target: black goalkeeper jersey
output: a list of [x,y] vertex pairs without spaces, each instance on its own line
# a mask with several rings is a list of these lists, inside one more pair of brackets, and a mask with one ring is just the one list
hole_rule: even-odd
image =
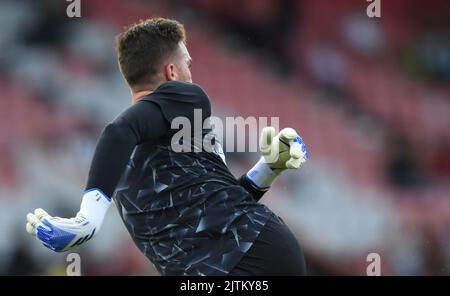
[[[127,110],[105,129],[96,150],[89,177],[87,189],[96,188],[104,191],[106,195],[112,195],[121,216],[130,234],[138,247],[150,260],[162,275],[227,275],[250,248],[270,216],[275,217],[267,207],[257,202],[241,179],[238,180],[231,174],[221,154],[220,142],[214,143],[216,152],[196,151],[194,147],[198,141],[193,140],[189,142],[192,148],[191,152],[176,152],[172,149],[171,142],[172,136],[178,131],[170,128],[170,123],[175,117],[182,116],[188,118],[194,127],[194,109],[202,109],[202,120],[212,115],[209,98],[199,86],[194,84],[172,81],[163,84],[152,93]],[[211,130],[203,129],[202,135],[211,135]]]

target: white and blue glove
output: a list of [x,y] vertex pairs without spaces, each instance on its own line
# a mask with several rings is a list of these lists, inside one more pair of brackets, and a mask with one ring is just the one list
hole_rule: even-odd
[[44,246],[56,252],[63,252],[77,247],[89,240],[99,231],[106,213],[112,202],[108,197],[99,190],[95,189],[86,192],[83,197],[80,210],[75,217],[67,219],[68,218],[53,217],[43,210],[38,208],[32,213],[27,213],[27,218],[26,231],[42,242]]
[[298,169],[308,160],[309,156],[305,144],[302,139],[294,129],[290,128],[284,128],[275,137],[275,129],[269,126],[264,128],[262,130],[259,144],[262,156],[255,166],[246,174],[247,179],[259,190],[267,190],[278,176],[284,171],[288,169]]

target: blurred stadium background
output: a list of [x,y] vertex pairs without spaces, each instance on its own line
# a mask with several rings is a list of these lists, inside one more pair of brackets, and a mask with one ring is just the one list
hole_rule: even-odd
[[[198,0],[157,1],[81,0],[81,18],[67,18],[66,9],[69,2],[54,0],[1,0],[0,5],[0,219],[2,229],[0,240],[0,275],[65,275],[66,254],[54,254],[43,247],[25,233],[25,214],[39,206],[58,216],[71,216],[77,211],[97,139],[104,125],[130,104],[129,92],[118,71],[114,49],[114,37],[123,27],[139,20],[155,16],[176,18],[185,24],[188,32],[188,47],[194,60],[193,77],[211,96],[214,114],[222,116],[278,116],[282,127],[291,126],[299,130],[308,147],[311,159],[300,172],[290,172],[280,179],[263,200],[292,227],[305,250],[309,273],[315,275],[366,275],[366,255],[375,251],[381,255],[382,275],[450,275],[450,2],[446,0],[381,0],[381,18],[367,18],[365,0],[234,0],[220,1]],[[100,235],[80,249],[82,274],[87,275],[158,275],[153,267],[132,243],[114,208],[109,213]],[[258,157],[257,153],[227,155],[232,171],[237,175],[246,171]]]

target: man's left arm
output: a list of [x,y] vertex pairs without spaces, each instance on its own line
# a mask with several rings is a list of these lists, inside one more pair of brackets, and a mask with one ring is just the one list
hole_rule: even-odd
[[294,129],[288,128],[281,130],[279,134],[275,136],[275,129],[272,127],[265,127],[262,131],[259,144],[262,156],[258,162],[245,174],[240,177],[238,181],[253,197],[258,202],[262,197],[270,188],[272,184],[283,171],[290,169],[298,169],[308,160],[309,156],[305,145],[302,139]]

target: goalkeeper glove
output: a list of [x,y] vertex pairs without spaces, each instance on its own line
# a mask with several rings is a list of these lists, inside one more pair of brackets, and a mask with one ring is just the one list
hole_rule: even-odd
[[272,127],[265,127],[262,131],[260,139],[260,148],[262,156],[256,165],[246,174],[246,178],[259,190],[267,190],[278,176],[284,171],[288,169],[298,169],[307,161],[309,157],[306,147],[301,138],[293,128],[285,128],[279,132],[280,133],[275,137],[275,129]]
[[34,236],[43,243],[44,246],[56,252],[63,252],[74,248],[84,243],[92,238],[99,230],[103,222],[104,217],[111,203],[111,199],[109,198],[99,190],[95,189],[86,192],[83,197],[80,210],[75,217],[69,219],[57,217],[51,217],[48,213],[41,209],[37,209],[32,213],[27,213],[27,221],[26,228],[27,232]]

